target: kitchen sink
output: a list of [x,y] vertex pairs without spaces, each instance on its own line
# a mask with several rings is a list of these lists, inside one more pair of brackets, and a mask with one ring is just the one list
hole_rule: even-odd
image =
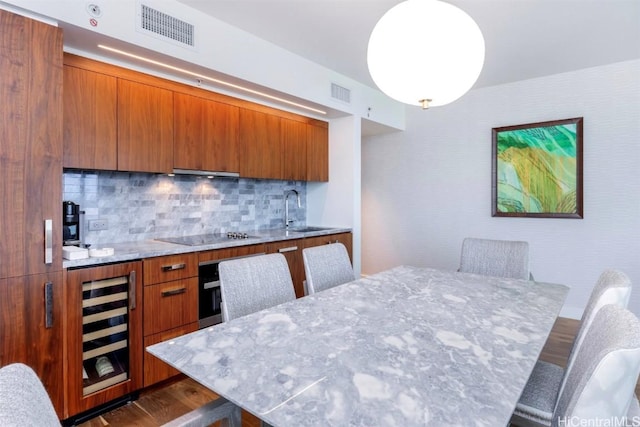
[[313,232],[320,231],[331,230],[334,228],[332,227],[320,227],[309,226],[305,227],[298,227],[290,228],[289,231],[298,232],[303,232],[301,233],[308,232]]

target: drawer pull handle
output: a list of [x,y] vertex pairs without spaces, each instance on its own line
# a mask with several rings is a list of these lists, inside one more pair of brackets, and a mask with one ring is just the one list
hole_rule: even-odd
[[161,267],[163,272],[167,272],[172,271],[183,269],[187,266],[186,265],[185,263],[181,263],[177,264],[167,265]]
[[136,297],[136,272],[137,271],[133,270],[129,273],[129,293],[130,303],[129,307],[131,311],[132,310],[136,309],[137,304]]
[[181,294],[186,293],[186,287],[181,288],[171,290],[163,291],[161,293],[162,297],[166,297]]
[[296,246],[291,246],[293,247],[288,247],[279,249],[278,251],[279,253],[283,253],[290,252],[298,250],[298,247]]
[[53,282],[46,282],[45,285],[45,328],[49,329],[54,326],[53,311]]
[[44,242],[45,246],[44,259],[44,263],[48,265],[53,263],[53,230],[52,219],[46,219],[44,222]]

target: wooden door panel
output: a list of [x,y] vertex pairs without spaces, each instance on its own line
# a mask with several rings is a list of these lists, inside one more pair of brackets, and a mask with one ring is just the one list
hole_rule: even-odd
[[123,79],[118,79],[118,170],[161,173],[170,173],[173,168],[173,92],[168,90]]
[[158,333],[198,321],[198,277],[185,279],[148,286],[144,287],[144,312],[143,316],[144,334],[146,336]]
[[3,238],[0,242],[0,277],[14,277],[26,274],[44,273],[61,269],[61,254],[54,250],[53,264],[44,264],[44,219],[51,219],[53,223],[53,247],[60,247],[62,238],[61,223],[62,125],[61,121],[62,101],[62,32],[58,28],[4,11],[0,11],[0,57],[0,138],[0,196],[2,200],[0,228]]
[[64,132],[63,167],[69,168],[107,170],[117,170],[117,79],[114,77],[75,67],[64,65],[64,112],[63,116]]
[[347,250],[350,258],[353,263],[352,252],[352,233],[348,232],[344,233],[340,233],[328,235],[305,238],[304,248],[319,246],[338,242],[343,244]]
[[295,293],[297,298],[304,296],[304,290],[303,286],[304,276],[304,268],[302,256],[302,251],[304,243],[304,239],[291,240],[268,243],[265,244],[265,249],[267,253],[282,253],[287,260],[292,278]]
[[[32,367],[45,386],[59,417],[63,417],[64,403],[63,370],[63,348],[61,344],[63,339],[63,286],[62,271],[57,273],[26,276],[4,280],[0,280],[0,366],[20,362]],[[52,297],[51,314],[52,323],[48,328],[45,324],[46,311],[45,304],[45,285],[50,284]]]
[[204,132],[205,108],[205,100],[201,98],[176,92],[174,94],[174,143],[173,147],[174,163],[174,167],[181,169],[204,170],[204,161],[202,153],[202,148],[205,138]]
[[[32,28],[30,48],[29,89],[27,93],[27,106],[28,112],[26,126],[25,157],[25,240],[25,275],[62,270],[62,254],[57,248],[62,247],[62,211],[61,207],[62,191],[62,87],[63,81],[62,58],[62,30],[36,21],[31,21]],[[53,229],[53,262],[48,265],[44,263],[44,219],[52,219]]]
[[[145,350],[144,353],[144,388],[161,381],[180,374],[181,372],[152,355]],[[180,336],[198,330],[198,323],[194,322],[187,325],[176,328],[149,336],[145,336],[144,341],[144,348]]]
[[239,166],[238,139],[239,131],[239,108],[234,106],[213,101],[206,102],[205,125],[205,139],[203,156],[205,164],[205,170],[228,172],[239,172]]
[[281,118],[281,138],[283,146],[283,179],[288,180],[307,180],[307,124],[299,121]]
[[192,277],[197,277],[198,273],[198,253],[188,253],[155,257],[143,260],[144,278],[143,282],[145,286],[177,280]]
[[309,181],[318,181],[327,182],[329,179],[329,163],[328,127],[309,124],[307,127],[307,151],[306,155],[307,161],[307,172],[306,179]]
[[280,118],[269,114],[242,108],[240,112],[240,135],[239,139],[240,149],[240,176],[245,177],[275,179],[282,179],[282,143],[280,137]]
[[174,167],[184,169],[231,172],[239,172],[238,159],[239,107],[176,92],[174,96],[174,114],[175,130],[174,153]]
[[[24,273],[24,263],[25,243],[24,239],[25,227],[24,196],[25,198],[24,155],[22,144],[25,138],[26,118],[26,103],[25,96],[28,74],[24,69],[24,64],[28,63],[29,50],[24,47],[21,35],[27,32],[28,21],[19,16],[0,10],[0,66],[0,116],[0,201],[0,232],[3,237],[0,241],[0,278],[18,276]],[[5,58],[5,52],[11,60]]]

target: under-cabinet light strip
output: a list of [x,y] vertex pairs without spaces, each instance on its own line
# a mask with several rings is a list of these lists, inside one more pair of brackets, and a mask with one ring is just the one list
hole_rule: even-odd
[[99,48],[155,65],[179,72],[201,79],[242,91],[290,105],[295,107],[304,109],[321,114],[326,114],[328,112],[291,101],[262,92],[211,77],[168,64],[128,52],[103,45],[98,45]]

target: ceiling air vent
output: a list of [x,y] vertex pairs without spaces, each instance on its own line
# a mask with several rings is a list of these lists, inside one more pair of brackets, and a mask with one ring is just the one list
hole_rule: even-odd
[[140,21],[141,29],[161,36],[194,48],[194,27],[193,25],[179,19],[142,4],[141,9]]
[[348,89],[332,82],[331,87],[331,98],[350,104],[351,91]]

